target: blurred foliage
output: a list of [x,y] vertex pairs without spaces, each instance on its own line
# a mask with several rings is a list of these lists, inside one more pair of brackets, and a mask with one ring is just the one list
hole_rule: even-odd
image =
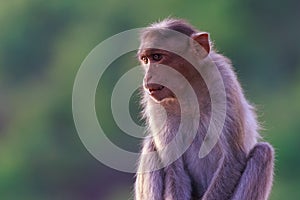
[[[105,1],[54,0],[50,1],[24,0],[2,1],[0,5],[0,179],[0,199],[10,200],[19,199],[73,199],[110,199],[114,200],[130,198],[134,176],[113,170],[101,164],[88,153],[78,137],[72,118],[71,99],[73,82],[77,71],[81,63],[90,51],[99,43],[110,36],[129,29],[145,26],[152,22],[170,16],[185,18],[197,27],[210,32],[217,48],[220,52],[231,58],[244,88],[249,99],[257,105],[261,121],[265,128],[264,137],[276,147],[276,175],[271,200],[300,199],[300,165],[299,146],[300,136],[300,105],[300,42],[298,38],[300,34],[299,18],[300,1],[294,0],[281,1],[277,0],[213,1],[157,1],[119,1],[115,0]],[[136,65],[132,55],[116,60],[114,69],[105,73],[102,85],[97,93],[97,107],[99,118],[110,134],[109,138],[124,149],[137,150],[139,141],[133,140],[116,127],[111,114],[109,100],[113,86],[121,75],[131,67]],[[137,116],[138,107],[136,97],[129,108]]]

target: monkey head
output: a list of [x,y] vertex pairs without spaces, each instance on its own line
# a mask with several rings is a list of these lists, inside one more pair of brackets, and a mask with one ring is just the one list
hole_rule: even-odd
[[[143,87],[146,95],[149,95],[154,102],[162,104],[166,102],[173,101],[173,102],[177,100],[177,95],[185,95],[187,85],[190,84],[194,90],[196,90],[195,86],[200,84],[198,82],[202,79],[197,69],[199,66],[201,61],[207,57],[211,49],[208,33],[203,32],[199,32],[188,27],[182,27],[178,30],[176,28],[176,24],[166,24],[165,27],[157,27],[154,25],[145,29],[141,35],[141,44],[138,53],[138,57],[145,71],[145,75],[143,81]],[[194,61],[192,65],[186,58]],[[183,77],[186,81],[181,81]],[[171,72],[175,70],[176,74]],[[176,92],[173,91],[175,87]]]

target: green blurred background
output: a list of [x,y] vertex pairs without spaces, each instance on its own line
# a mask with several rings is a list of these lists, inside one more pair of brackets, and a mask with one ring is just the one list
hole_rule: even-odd
[[[134,175],[117,171],[105,166],[91,156],[80,141],[73,122],[71,105],[73,81],[80,65],[89,52],[98,44],[107,38],[124,30],[145,26],[152,22],[170,16],[185,18],[200,29],[210,32],[217,48],[220,52],[231,58],[247,96],[258,107],[260,120],[265,128],[262,134],[276,148],[276,165],[274,186],[270,200],[291,199],[300,199],[300,72],[300,0],[255,0],[173,1],[169,0],[163,1],[156,0],[148,1],[120,1],[116,0],[104,1],[54,0],[50,1],[34,0],[0,0],[0,200],[24,199],[35,200],[45,199],[58,200],[97,200],[101,199],[118,200],[131,198]],[[96,98],[99,121],[104,124],[109,138],[122,148],[137,151],[139,141],[125,135],[115,124],[111,115],[109,100],[113,86],[122,74],[138,63],[130,54],[119,59],[107,70],[98,89]],[[138,111],[137,99],[133,97],[130,108],[133,118]]]

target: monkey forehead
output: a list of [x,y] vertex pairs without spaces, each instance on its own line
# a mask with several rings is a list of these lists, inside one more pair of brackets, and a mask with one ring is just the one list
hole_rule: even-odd
[[190,38],[186,35],[179,32],[168,29],[156,29],[148,28],[147,30],[142,33],[141,38],[140,51],[142,51],[146,49],[159,49],[169,51],[178,54],[180,54],[186,51],[189,46],[189,42]]

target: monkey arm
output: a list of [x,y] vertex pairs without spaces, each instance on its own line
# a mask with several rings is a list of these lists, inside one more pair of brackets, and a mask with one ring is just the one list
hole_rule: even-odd
[[[217,170],[207,190],[204,194],[202,200],[227,200],[231,199],[232,195],[233,194],[238,183],[242,175],[242,173],[245,167],[246,157],[246,155],[240,156],[240,158],[239,159],[235,158],[231,155],[226,155],[228,156],[224,156],[220,162],[219,168]],[[242,198],[238,200],[245,200]]]
[[273,177],[273,169],[274,155],[274,151],[271,145],[267,143],[257,143],[254,147],[250,152],[248,158],[247,165],[243,173],[238,185],[232,198],[232,200],[264,200],[268,199],[269,194],[271,190]]
[[190,200],[191,198],[191,181],[189,176],[186,171],[185,171],[183,162],[182,157],[181,157],[173,163],[166,167],[164,171],[165,171],[165,192],[164,199],[173,200],[177,199],[184,200]]
[[139,164],[138,169],[137,176],[136,174],[135,193],[135,200],[163,200],[164,186],[164,174],[163,169],[148,172],[148,170],[146,169],[157,168],[157,166],[152,166],[159,164],[158,156],[156,157],[150,157],[146,154],[150,152],[155,152],[155,147],[154,142],[150,139],[145,139]]
[[135,193],[135,200],[163,200],[163,187],[164,189],[163,182],[163,174],[162,170],[158,170],[158,171],[151,172],[139,173],[137,175],[135,187],[136,192]]

